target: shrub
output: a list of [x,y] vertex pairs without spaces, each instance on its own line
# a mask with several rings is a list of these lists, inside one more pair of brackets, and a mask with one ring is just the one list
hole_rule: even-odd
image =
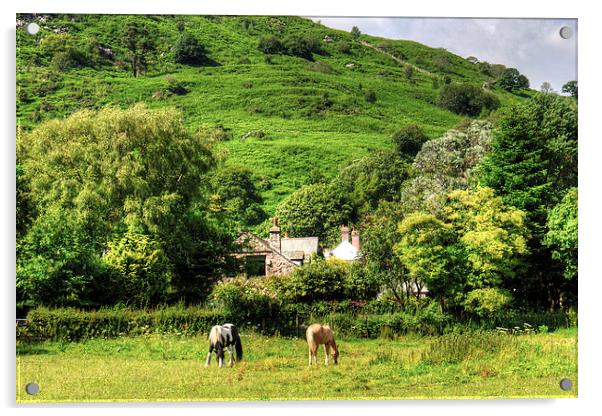
[[321,50],[320,41],[315,37],[311,36],[289,35],[283,41],[284,49],[288,55],[299,57],[309,60],[313,60],[313,53],[320,54],[324,52]]
[[441,88],[439,96],[439,105],[448,110],[460,115],[476,116],[480,114],[483,109],[492,110],[499,108],[500,103],[496,96],[477,87],[469,84],[446,84]]
[[464,302],[464,306],[466,311],[481,318],[488,318],[497,315],[510,304],[512,297],[509,291],[498,288],[484,288],[482,289],[475,289],[468,293]]
[[350,54],[351,52],[351,44],[348,42],[342,42],[337,45],[337,50],[341,53],[346,54]]
[[259,50],[266,54],[280,54],[284,52],[284,47],[280,39],[275,36],[265,36],[260,39],[258,46]]
[[242,277],[238,277],[220,282],[214,286],[209,299],[225,311],[239,322],[257,323],[271,319],[276,323],[279,307],[279,303],[278,298],[270,287],[269,283],[270,279],[259,278],[249,279]]
[[321,61],[316,61],[318,62],[313,62],[308,65],[308,69],[314,71],[323,73],[328,74],[332,73],[332,68],[328,63]]
[[148,236],[134,232],[127,232],[122,238],[108,245],[108,251],[103,260],[108,266],[116,288],[113,292],[117,302],[121,302],[139,307],[144,307],[157,304],[165,300],[167,296],[172,275],[169,261],[158,243]]
[[366,92],[364,96],[365,100],[369,103],[373,103],[377,101],[377,97],[375,92],[370,88],[366,91]]
[[314,257],[311,262],[303,267],[295,269],[289,277],[281,280],[279,290],[281,296],[285,299],[294,302],[308,302],[322,300],[339,300],[345,298],[345,283],[349,270],[349,265],[343,262],[323,259]]
[[192,65],[201,65],[207,60],[206,52],[204,47],[197,38],[190,34],[184,32],[177,41],[174,47],[174,58],[177,63]]
[[188,87],[186,83],[173,77],[169,76],[165,78],[166,83],[165,90],[170,94],[181,95],[186,95],[189,91]]
[[404,155],[415,156],[420,150],[423,144],[429,139],[424,132],[418,125],[410,124],[395,132],[392,137],[393,142],[398,153]]

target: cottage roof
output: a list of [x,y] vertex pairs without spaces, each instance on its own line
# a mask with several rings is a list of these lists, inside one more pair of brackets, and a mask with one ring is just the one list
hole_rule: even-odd
[[330,257],[334,257],[343,260],[352,261],[361,258],[359,250],[355,247],[348,241],[342,241],[337,247],[330,251]]
[[318,252],[319,237],[314,237],[292,238],[285,237],[281,239],[281,250],[286,256],[286,253],[301,252],[305,253],[306,256],[310,256]]

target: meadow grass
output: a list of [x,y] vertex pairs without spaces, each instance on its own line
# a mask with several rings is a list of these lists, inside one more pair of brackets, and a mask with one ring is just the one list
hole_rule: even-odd
[[[474,346],[461,356],[450,351],[453,360],[433,360],[432,345],[445,349],[445,342],[439,337],[402,336],[392,339],[338,339],[341,354],[339,364],[326,367],[323,362],[323,350],[319,350],[319,366],[308,367],[307,346],[303,339],[265,336],[249,333],[241,334],[245,351],[244,359],[232,368],[217,368],[214,356],[211,368],[203,368],[207,350],[205,336],[185,337],[153,335],[105,340],[97,339],[79,343],[49,342],[30,344],[17,343],[17,401],[21,403],[41,402],[134,401],[287,400],[403,399],[426,398],[514,398],[577,397],[577,329],[571,328],[550,333],[514,336],[502,335],[507,338],[490,349],[474,335]],[[24,388],[28,382],[37,382],[41,389],[35,397],[27,395]],[[559,387],[559,380],[566,377],[573,381],[573,390],[563,392]]]

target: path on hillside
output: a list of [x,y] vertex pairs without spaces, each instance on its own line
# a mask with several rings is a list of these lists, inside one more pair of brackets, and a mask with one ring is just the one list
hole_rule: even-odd
[[427,70],[421,68],[413,64],[403,60],[401,58],[397,57],[386,51],[378,47],[373,45],[366,41],[361,40],[358,42],[364,46],[368,47],[380,53],[384,54],[388,56],[397,62],[402,65],[408,65],[412,67],[419,72],[427,75],[433,77],[437,76],[437,75]]

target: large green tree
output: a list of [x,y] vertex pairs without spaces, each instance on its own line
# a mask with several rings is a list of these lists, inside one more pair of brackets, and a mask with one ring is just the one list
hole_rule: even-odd
[[[221,267],[226,267],[229,236],[225,231],[212,225],[205,215],[207,202],[203,198],[207,172],[214,163],[211,152],[202,139],[192,135],[185,129],[180,113],[174,109],[151,110],[141,104],[126,110],[109,108],[99,111],[84,111],[76,113],[66,119],[48,121],[29,133],[20,135],[19,146],[23,169],[23,178],[28,184],[30,200],[38,214],[33,221],[31,235],[25,237],[28,242],[17,260],[23,272],[19,277],[26,280],[32,277],[26,273],[32,262],[56,252],[70,252],[75,245],[98,255],[107,250],[107,243],[130,231],[150,236],[162,246],[174,270],[173,282],[175,289],[199,294],[208,287],[208,280],[215,279]],[[69,232],[47,232],[48,237],[44,247],[38,248],[32,233],[54,227],[59,221],[54,220],[58,212],[69,220]],[[56,265],[63,260],[52,255]]]
[[[551,248],[543,244],[548,213],[562,198],[569,188],[577,186],[577,105],[575,100],[553,94],[539,94],[527,103],[513,107],[502,119],[490,152],[484,160],[480,169],[480,181],[482,185],[493,188],[506,204],[516,207],[527,213],[527,225],[533,237],[530,241],[529,271],[525,274],[523,289],[519,294],[525,302],[532,306],[559,308],[561,299],[576,296],[575,288],[566,288],[560,263],[553,258]],[[565,293],[567,289],[573,293]]]

